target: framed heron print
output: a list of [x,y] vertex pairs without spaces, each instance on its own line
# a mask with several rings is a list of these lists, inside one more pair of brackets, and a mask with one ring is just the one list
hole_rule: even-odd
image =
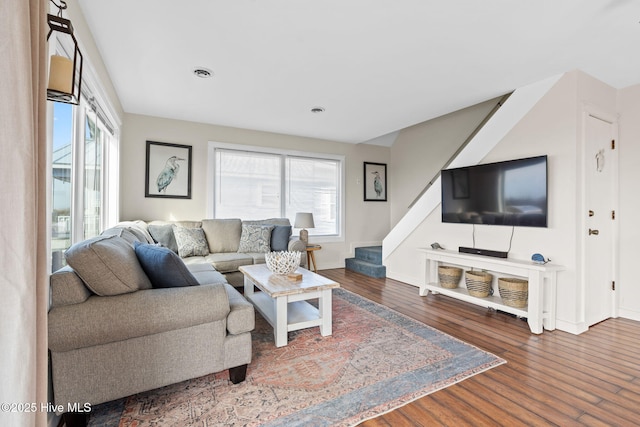
[[176,198],[191,199],[191,194],[192,146],[150,141],[146,141],[146,170],[145,197],[172,198]]
[[387,165],[382,163],[378,163],[364,162],[364,201],[387,201]]

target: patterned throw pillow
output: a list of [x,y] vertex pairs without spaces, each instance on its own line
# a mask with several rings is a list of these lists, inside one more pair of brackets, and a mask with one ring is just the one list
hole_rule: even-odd
[[273,225],[256,225],[242,224],[242,232],[238,252],[241,253],[265,253],[271,251],[270,243],[271,237],[271,233],[274,227]]
[[204,232],[202,228],[187,228],[176,225],[174,225],[174,234],[178,249],[178,255],[183,258],[191,256],[207,256],[209,253],[209,247]]

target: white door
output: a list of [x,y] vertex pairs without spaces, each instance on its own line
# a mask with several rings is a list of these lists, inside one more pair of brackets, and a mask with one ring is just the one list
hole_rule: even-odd
[[585,162],[586,215],[585,244],[585,326],[590,326],[613,316],[615,312],[613,283],[614,279],[615,239],[615,205],[617,165],[615,142],[615,123],[587,114],[585,126]]

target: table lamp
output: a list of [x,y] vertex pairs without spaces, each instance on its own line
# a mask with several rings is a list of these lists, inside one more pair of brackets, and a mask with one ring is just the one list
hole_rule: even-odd
[[313,214],[309,212],[300,212],[296,214],[294,225],[294,228],[301,228],[299,235],[301,240],[308,244],[308,232],[305,228],[313,228],[315,227],[314,223]]

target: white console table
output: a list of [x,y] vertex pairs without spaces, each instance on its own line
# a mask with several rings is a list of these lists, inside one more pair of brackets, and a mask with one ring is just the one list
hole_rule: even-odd
[[[542,333],[543,329],[554,330],[556,321],[556,296],[557,272],[563,270],[562,266],[551,264],[539,264],[529,261],[490,257],[445,250],[437,250],[422,248],[418,250],[423,253],[426,261],[425,283],[420,286],[420,296],[426,296],[430,290],[434,295],[438,293],[478,305],[499,310],[521,317],[526,317],[531,331],[536,334]],[[466,287],[460,287],[453,289],[442,288],[439,284],[438,273],[438,266],[442,263],[468,269],[474,268],[488,271],[499,277],[501,273],[506,276],[514,276],[528,279],[528,305],[523,308],[517,308],[505,305],[499,295],[498,289],[494,287],[494,295],[485,298],[473,297],[467,292]],[[464,279],[461,279],[462,286],[464,286]],[[545,299],[545,286],[547,287]]]

